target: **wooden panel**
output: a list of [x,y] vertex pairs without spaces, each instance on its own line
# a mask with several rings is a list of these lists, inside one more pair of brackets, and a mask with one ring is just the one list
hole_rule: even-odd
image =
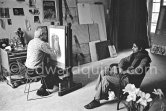
[[94,45],[98,42],[100,42],[100,40],[95,41],[89,42],[90,53],[92,62],[99,60],[98,59],[96,49],[96,45]]
[[99,60],[100,60],[110,57],[110,53],[109,52],[108,47],[110,44],[111,46],[110,41],[101,41],[103,42],[96,43],[96,48],[98,59]]
[[89,24],[89,30],[90,38],[90,42],[93,41],[100,40],[99,33],[99,31],[98,24]]
[[91,12],[93,23],[97,23],[99,27],[100,40],[103,41],[107,40],[106,28],[105,21],[104,9],[103,5],[99,5],[91,4]]
[[74,44],[73,47],[72,46],[73,49],[73,66],[78,65],[79,65],[91,62],[90,53],[89,44],[87,43],[83,44],[80,44],[82,54],[76,52],[77,50],[77,48]]
[[[76,0],[66,0],[68,7],[76,7]],[[64,0],[62,0],[62,7],[66,7],[64,5]]]
[[[73,16],[78,16],[77,13],[77,8],[76,7],[72,7],[68,9],[70,10],[72,16],[75,17]],[[65,17],[65,8],[62,8],[63,13],[63,17]]]
[[73,22],[68,16],[66,21],[63,17],[63,25],[67,26],[67,21],[71,23],[73,24],[71,25],[76,25],[80,22],[78,22],[78,18],[79,17],[75,16],[73,18]]
[[[71,29],[72,27],[72,34],[73,36],[76,35],[78,40],[80,44],[84,43],[88,43],[90,40],[89,39],[88,26],[89,25],[84,25],[86,24],[82,25],[84,24],[80,25],[72,25]],[[74,37],[72,40],[72,44],[74,45],[75,44]]]
[[90,4],[86,3],[78,3],[77,5],[78,9],[79,21],[80,24],[92,24],[93,22],[91,15],[91,11]]

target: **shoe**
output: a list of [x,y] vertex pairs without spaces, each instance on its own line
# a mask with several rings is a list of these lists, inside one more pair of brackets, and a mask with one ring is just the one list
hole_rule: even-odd
[[47,91],[46,90],[46,89],[41,87],[41,88],[37,90],[36,94],[39,96],[49,96],[47,95],[52,94]]
[[92,109],[100,106],[100,102],[95,100],[94,100],[88,104],[84,106],[86,109]]
[[101,99],[108,100],[109,99],[109,95],[107,94],[103,94],[101,98]]

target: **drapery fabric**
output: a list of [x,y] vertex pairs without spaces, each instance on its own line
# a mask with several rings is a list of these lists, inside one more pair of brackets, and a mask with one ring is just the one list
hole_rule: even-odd
[[139,39],[143,39],[146,43],[146,47],[149,47],[147,28],[148,17],[147,8],[147,1],[145,0],[111,0],[109,11],[109,15],[108,20],[109,25],[107,27],[108,35],[107,39],[111,41],[115,46],[117,50],[120,49],[127,49],[132,47],[132,44],[134,40]]
[[119,13],[120,15],[119,10],[119,1],[121,0],[111,0],[110,4],[109,8],[110,7],[109,11],[108,15],[109,13],[108,18],[109,21],[107,22],[109,23],[108,28],[108,32],[107,30],[108,34],[107,39],[111,41],[111,44],[114,44],[115,48],[118,49],[118,39],[119,25]]

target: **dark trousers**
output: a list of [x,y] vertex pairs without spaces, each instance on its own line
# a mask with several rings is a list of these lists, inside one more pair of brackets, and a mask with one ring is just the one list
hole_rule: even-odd
[[[47,89],[45,88],[51,89],[55,86],[54,85],[58,86],[58,85],[61,81],[61,79],[59,78],[57,73],[53,74],[46,74],[46,77],[43,78],[44,81],[41,81],[42,87],[43,88],[44,88]],[[27,68],[28,72],[28,74],[27,72],[28,76],[32,77],[37,76],[41,74],[42,74],[44,73],[40,71],[42,71],[41,68],[35,69],[31,69]],[[45,80],[45,84],[44,82]]]

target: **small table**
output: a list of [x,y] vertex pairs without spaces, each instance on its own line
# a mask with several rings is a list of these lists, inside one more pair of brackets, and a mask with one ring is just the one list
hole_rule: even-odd
[[22,74],[20,70],[21,70],[19,65],[18,64],[17,60],[18,61],[24,63],[26,59],[27,51],[27,50],[23,48],[21,49],[20,49],[12,51],[7,51],[3,49],[0,50],[1,52],[1,58],[2,64],[1,62],[3,76],[7,79],[6,80],[7,84],[11,86],[12,88],[16,88],[17,87],[17,83],[18,81],[21,82],[25,82],[23,81],[24,79],[24,74]]

